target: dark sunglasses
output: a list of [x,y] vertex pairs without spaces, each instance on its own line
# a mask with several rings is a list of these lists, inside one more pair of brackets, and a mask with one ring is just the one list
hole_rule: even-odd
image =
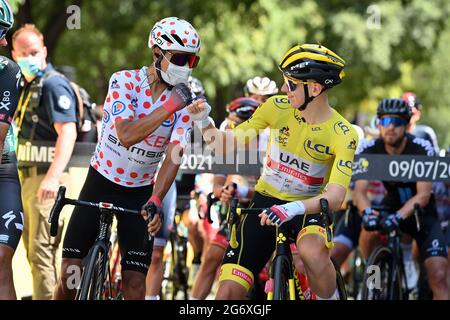
[[0,26],[0,40],[3,40],[6,36],[6,35],[9,30],[9,28],[4,27]]
[[286,76],[283,76],[286,84],[287,85],[290,92],[295,91],[297,87],[297,85],[302,84],[312,84],[315,82],[311,81],[303,81],[299,80],[295,81],[291,79]]
[[[169,61],[174,64],[178,66],[184,66],[188,63],[189,68],[193,69],[193,68],[197,67],[198,63],[199,63],[200,57],[195,55],[196,54],[182,53],[176,53],[170,52],[171,56]],[[164,56],[167,51],[165,51],[161,50],[161,51]]]
[[379,120],[379,124],[384,127],[387,127],[392,124],[394,127],[405,126],[407,125],[407,121],[405,119],[398,117],[393,117],[387,116],[389,117],[384,117],[380,119]]

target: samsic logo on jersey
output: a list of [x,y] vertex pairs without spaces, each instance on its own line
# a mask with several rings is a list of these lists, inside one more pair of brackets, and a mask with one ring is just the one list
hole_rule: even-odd
[[313,142],[309,139],[307,139],[304,143],[304,149],[308,155],[312,158],[316,160],[323,161],[328,160],[334,154],[330,151],[330,147],[322,144],[317,144]]
[[336,166],[339,171],[345,175],[350,177],[352,176],[352,172],[353,162],[349,160],[344,160],[340,159],[336,165]]
[[339,135],[345,135],[350,132],[350,130],[348,126],[342,121],[339,121],[334,124],[334,131]]

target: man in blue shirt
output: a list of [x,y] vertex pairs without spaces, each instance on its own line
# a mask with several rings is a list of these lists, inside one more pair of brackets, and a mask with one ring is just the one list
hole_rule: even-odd
[[[46,159],[51,165],[26,167],[19,161],[19,167],[23,178],[22,193],[25,222],[23,233],[23,239],[31,268],[33,280],[33,299],[51,299],[57,280],[57,266],[59,266],[57,250],[61,239],[61,234],[54,238],[50,237],[48,219],[58,189],[61,184],[66,185],[68,191],[71,195],[71,179],[65,171],[72,154],[77,136],[77,120],[76,116],[77,100],[69,82],[60,76],[48,76],[53,69],[52,65],[46,62],[47,52],[42,33],[33,25],[27,24],[13,34],[12,43],[13,47],[12,56],[19,66],[24,77],[19,98],[18,111],[15,121],[19,131],[19,140],[44,141],[55,142],[54,148],[53,159]],[[48,157],[53,153],[48,149],[46,153]]]

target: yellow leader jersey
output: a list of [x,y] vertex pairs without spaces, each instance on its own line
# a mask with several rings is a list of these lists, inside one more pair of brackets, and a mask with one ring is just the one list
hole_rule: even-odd
[[258,108],[251,118],[238,126],[232,131],[240,142],[248,142],[249,138],[258,136],[256,130],[261,130],[270,127],[270,135],[263,172],[257,183],[255,190],[264,195],[287,201],[295,201],[309,198],[321,194],[328,183],[335,183],[347,188],[351,179],[354,155],[358,141],[358,136],[352,125],[334,109],[332,117],[325,122],[314,124],[307,124],[302,117],[301,112],[290,105],[286,96],[273,96]]

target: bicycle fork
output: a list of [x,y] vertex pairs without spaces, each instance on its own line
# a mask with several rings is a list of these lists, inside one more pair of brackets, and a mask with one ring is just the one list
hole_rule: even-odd
[[[266,288],[268,300],[274,300],[274,291],[278,291],[281,283],[279,282],[286,281],[282,279],[282,272],[286,278],[288,285],[289,300],[296,300],[296,288],[299,288],[299,296],[303,297],[302,296],[298,277],[295,277],[292,255],[289,244],[287,232],[284,232],[283,228],[277,227],[276,230],[277,237],[276,238],[276,255],[273,260],[270,272],[270,276],[268,288]],[[282,260],[278,264],[286,266],[280,270],[276,270],[275,265],[277,260]],[[282,263],[284,260],[284,264]]]

